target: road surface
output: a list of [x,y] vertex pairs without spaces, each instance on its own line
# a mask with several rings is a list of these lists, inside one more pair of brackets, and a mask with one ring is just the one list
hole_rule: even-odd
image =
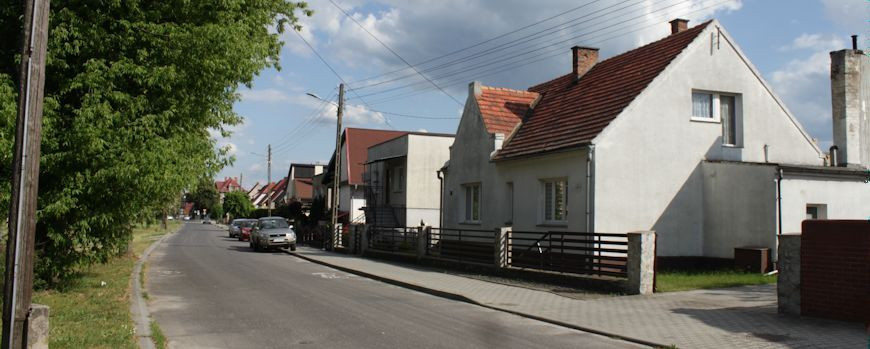
[[149,259],[146,288],[149,296],[149,309],[173,348],[473,348],[635,348],[634,344],[557,326],[461,302],[445,299],[356,276],[306,261],[280,251],[256,253],[247,244],[228,238],[226,232],[213,225],[187,223],[180,231],[156,248]]

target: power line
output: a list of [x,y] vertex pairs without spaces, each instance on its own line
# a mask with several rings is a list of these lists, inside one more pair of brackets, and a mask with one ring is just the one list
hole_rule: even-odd
[[[534,63],[558,57],[564,54],[559,50],[549,50],[550,54],[540,58],[518,64],[512,63],[506,67],[502,66],[480,72],[475,78],[480,78],[511,70]],[[412,91],[375,100],[371,104],[375,105],[399,99],[429,92],[432,89],[426,89],[422,90]],[[657,25],[661,25],[658,20],[649,20],[647,25],[622,33],[593,42],[597,44],[612,40],[629,34],[635,32],[641,31]],[[688,15],[717,7],[724,4],[732,2],[734,0],[726,0],[701,8],[684,13],[677,17],[685,17]],[[469,80],[463,76],[462,78],[452,80],[448,82],[442,82],[443,86],[449,87],[467,83]],[[604,34],[619,32],[621,29],[610,31]],[[525,59],[541,57],[541,55],[530,57]],[[598,37],[604,36],[600,34]]]
[[[436,60],[456,54],[485,44],[537,25],[565,15],[583,8],[593,3],[601,1],[602,0],[594,0],[584,4],[564,11],[552,16],[527,25],[522,27],[496,36],[469,46],[435,57],[426,60],[415,64],[418,66],[426,64]],[[372,80],[380,77],[406,70],[409,68],[403,68],[355,81],[353,82],[355,83]]]
[[[452,67],[456,65],[483,57],[501,51],[527,43],[557,30],[561,30],[574,27],[595,20],[602,18],[605,16],[636,5],[645,3],[641,0],[634,3],[629,3],[612,11],[610,11],[592,19],[571,24],[570,23],[592,16],[606,10],[611,9],[619,5],[618,3],[597,10],[548,28],[535,32],[529,34],[493,47],[440,64],[436,66],[427,68],[422,70],[423,74]],[[398,77],[362,86],[355,89],[360,90],[392,82],[406,79],[415,76],[415,74],[407,74]]]
[[447,92],[423,74],[419,72],[417,68],[412,65],[400,55],[374,35],[367,29],[363,26],[354,18],[349,14],[342,8],[332,0],[329,0],[330,2],[363,30],[379,43],[412,69],[431,84],[437,88],[443,93],[456,102],[460,106],[464,106],[461,102]]
[[[449,77],[490,66],[494,63],[498,63],[506,61],[522,56],[534,53],[540,53],[534,57],[538,57],[548,52],[561,51],[561,47],[559,45],[603,30],[608,29],[639,18],[644,17],[652,13],[660,12],[670,8],[687,2],[689,0],[682,0],[682,1],[660,8],[650,13],[644,13],[604,27],[595,30],[570,37],[566,39],[556,38],[557,41],[549,40],[544,42],[545,46],[536,48],[493,61],[479,63],[460,70],[451,72],[438,76],[435,80],[440,80]],[[417,82],[403,85],[363,95],[367,97],[407,88],[421,85],[424,82]],[[607,33],[617,32],[624,28],[620,28],[616,30]],[[548,51],[541,53],[541,49],[548,49]],[[716,4],[722,4],[731,0]],[[621,35],[629,34],[627,32]]]

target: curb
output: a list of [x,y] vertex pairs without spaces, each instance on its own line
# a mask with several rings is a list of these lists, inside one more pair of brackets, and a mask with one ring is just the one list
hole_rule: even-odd
[[670,346],[645,340],[577,325],[561,321],[529,314],[481,303],[463,295],[439,290],[411,283],[401,281],[349,268],[336,265],[303,255],[297,252],[293,252],[284,250],[284,252],[307,261],[325,266],[345,272],[372,279],[389,284],[444,298],[468,303],[486,308],[503,312],[559,326],[630,342],[655,348],[671,347]]
[[156,349],[151,337],[152,335],[150,327],[150,313],[147,307],[147,302],[142,295],[140,275],[143,266],[152,252],[158,245],[171,236],[177,233],[181,228],[164,235],[159,239],[155,241],[145,250],[136,263],[133,270],[131,280],[132,284],[132,291],[130,309],[133,320],[135,324],[135,335],[140,349]]

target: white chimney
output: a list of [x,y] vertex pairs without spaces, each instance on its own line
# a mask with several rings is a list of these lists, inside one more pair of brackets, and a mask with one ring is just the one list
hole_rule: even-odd
[[856,41],[853,36],[853,48],[831,52],[831,83],[833,127],[833,144],[839,149],[835,166],[858,167],[870,168],[870,112],[868,104],[870,99],[870,58],[862,51],[857,49]]

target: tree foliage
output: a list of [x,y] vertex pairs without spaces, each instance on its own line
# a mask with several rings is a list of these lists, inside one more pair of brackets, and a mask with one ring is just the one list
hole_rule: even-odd
[[247,194],[242,191],[231,191],[233,192],[226,193],[223,202],[223,210],[225,213],[229,213],[231,218],[244,218],[249,217],[255,208]]
[[[37,228],[37,275],[50,283],[70,274],[77,267],[103,261],[127,249],[132,225],[138,218],[159,210],[202,177],[211,177],[224,165],[232,161],[224,149],[216,151],[210,131],[227,135],[227,127],[242,121],[231,107],[238,98],[237,86],[250,85],[255,75],[266,67],[278,67],[282,31],[286,28],[298,29],[297,15],[311,15],[305,3],[280,0],[228,0],[216,1],[72,0],[52,2],[50,17]],[[11,178],[12,147],[15,126],[20,40],[23,0],[0,1],[0,68],[0,178]],[[0,206],[9,207],[9,182],[4,180],[0,189]]]

